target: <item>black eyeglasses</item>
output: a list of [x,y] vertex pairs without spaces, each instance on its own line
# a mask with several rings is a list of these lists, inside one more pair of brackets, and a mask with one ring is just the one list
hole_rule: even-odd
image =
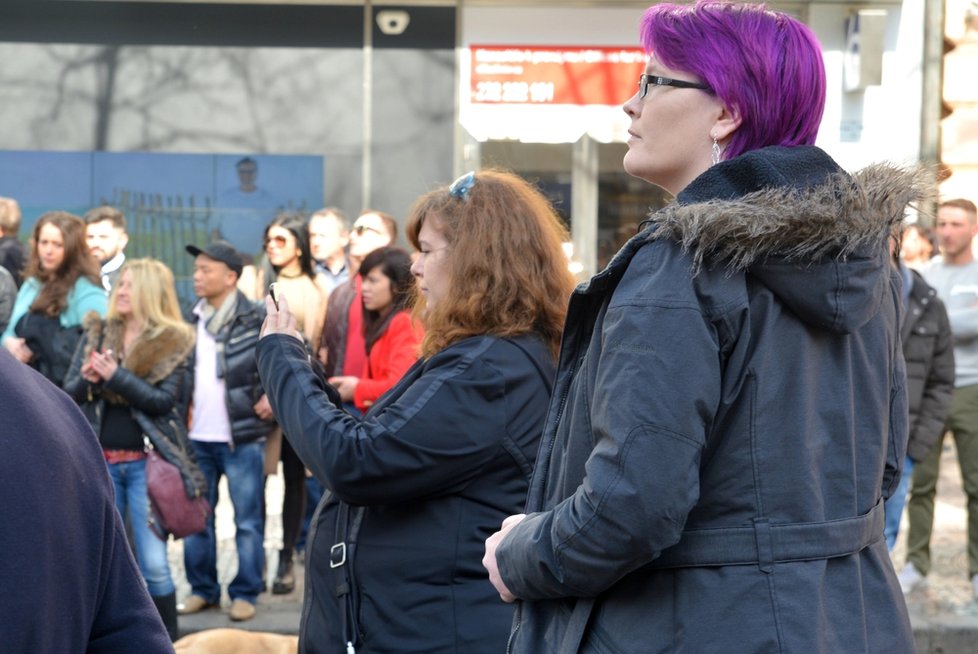
[[709,86],[701,83],[678,80],[665,77],[642,74],[639,81],[639,98],[643,99],[648,95],[649,86],[672,86],[678,88],[687,88],[708,91],[712,90]]

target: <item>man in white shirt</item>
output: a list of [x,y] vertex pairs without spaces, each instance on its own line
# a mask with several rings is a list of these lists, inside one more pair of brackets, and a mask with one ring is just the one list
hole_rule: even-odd
[[[193,364],[192,418],[189,434],[198,463],[208,482],[208,499],[212,506],[217,505],[218,483],[221,475],[225,475],[234,511],[238,571],[227,590],[232,602],[229,613],[231,619],[239,622],[254,617],[257,595],[264,591],[264,442],[274,425],[270,406],[260,384],[254,352],[260,326],[265,316],[264,308],[251,302],[235,287],[243,265],[241,256],[228,242],[218,241],[201,248],[189,244],[186,249],[195,259],[193,282],[195,293],[200,299],[193,310],[197,333]],[[216,537],[212,515],[204,532],[187,537],[184,543],[185,568],[193,593],[178,609],[184,615],[220,605],[221,593],[216,570]]]

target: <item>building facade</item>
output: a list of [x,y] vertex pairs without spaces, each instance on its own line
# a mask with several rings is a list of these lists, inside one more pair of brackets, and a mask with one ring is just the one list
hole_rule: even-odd
[[[490,165],[508,167],[539,183],[571,226],[576,256],[586,274],[600,268],[651,209],[662,205],[668,198],[621,171],[628,124],[619,102],[634,89],[639,18],[649,3],[624,0],[438,0],[386,4],[367,2],[157,2],[97,0],[9,1],[0,4],[0,89],[0,195],[37,197],[25,209],[25,225],[49,204],[80,211],[87,202],[124,201],[143,216],[146,236],[134,244],[166,260],[180,256],[153,250],[202,233],[193,231],[202,214],[221,220],[220,189],[236,184],[235,166],[247,157],[258,163],[258,183],[288,188],[312,177],[305,188],[280,194],[279,207],[302,211],[333,204],[354,215],[367,206],[388,211],[402,220],[415,197],[469,169]],[[928,62],[924,0],[769,2],[810,24],[822,43],[828,77],[828,100],[818,143],[851,170],[881,159],[910,163],[936,156],[937,124],[925,116],[925,90],[935,74]],[[530,69],[503,59],[507,49],[530,53],[529,63],[552,75],[573,68],[579,81],[593,74],[610,75],[625,91],[570,95],[544,77],[535,81],[518,77]],[[92,158],[80,174],[63,157],[43,158],[55,154]],[[509,83],[491,75],[523,70]],[[608,61],[595,65],[594,53],[604,53]],[[169,229],[174,234],[161,240],[154,232]]]

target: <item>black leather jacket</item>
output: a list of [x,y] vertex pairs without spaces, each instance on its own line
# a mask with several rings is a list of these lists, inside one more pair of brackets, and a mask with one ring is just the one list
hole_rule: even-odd
[[[261,325],[265,317],[264,307],[249,300],[237,290],[237,302],[233,315],[218,333],[218,375],[224,379],[228,414],[231,427],[233,443],[237,445],[248,443],[267,437],[275,424],[274,420],[261,420],[254,411],[254,406],[264,394],[255,359],[255,350]],[[194,369],[196,361],[196,350],[190,354],[190,370]],[[190,321],[195,324],[199,321],[196,314],[191,313]],[[193,374],[191,373],[190,393],[188,397],[192,398],[193,384]]]
[[195,497],[206,492],[206,481],[195,461],[187,434],[187,417],[186,390],[191,378],[187,360],[193,346],[193,338],[169,329],[150,338],[138,338],[130,347],[129,356],[110,379],[94,385],[81,377],[80,368],[94,349],[122,351],[122,327],[120,321],[102,321],[92,312],[85,319],[83,333],[64,382],[64,390],[77,402],[96,433],[100,435],[107,397],[111,396],[130,405],[133,418],[154,447],[165,459],[179,468],[188,496]]

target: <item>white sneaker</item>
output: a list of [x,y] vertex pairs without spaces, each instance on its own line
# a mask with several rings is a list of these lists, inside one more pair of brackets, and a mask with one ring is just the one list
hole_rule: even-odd
[[[925,578],[912,563],[907,563],[903,569],[898,574],[898,581],[904,594],[908,594],[924,582]],[[972,582],[978,584],[978,575],[976,575]],[[978,585],[974,588],[978,593]]]

